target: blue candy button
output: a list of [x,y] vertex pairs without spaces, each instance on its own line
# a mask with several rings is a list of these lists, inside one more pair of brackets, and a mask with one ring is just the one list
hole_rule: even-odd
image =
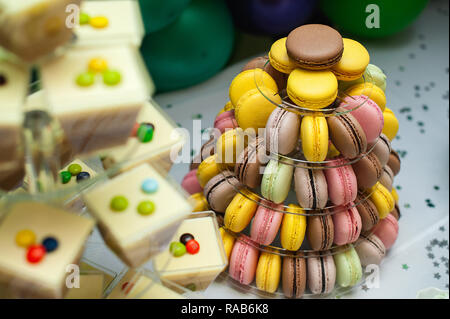
[[51,237],[47,237],[43,240],[42,244],[45,248],[46,251],[50,253],[51,252],[57,249],[58,245],[58,241],[55,238]]
[[148,194],[155,193],[158,189],[158,182],[154,179],[150,178],[143,181],[142,186],[141,188],[143,192]]

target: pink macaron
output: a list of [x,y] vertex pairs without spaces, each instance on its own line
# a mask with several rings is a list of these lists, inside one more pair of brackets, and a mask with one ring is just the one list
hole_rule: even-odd
[[353,203],[350,203],[349,207],[337,207],[333,209],[334,212],[332,216],[333,220],[334,228],[334,243],[337,245],[342,245],[355,242],[359,237],[361,232],[362,226],[362,221],[357,209],[355,208]]
[[189,194],[195,194],[193,193],[203,192],[203,188],[200,185],[197,176],[197,168],[193,170],[189,171],[184,177],[181,183],[182,188],[186,190]]
[[352,166],[348,164],[348,161],[342,158],[338,158],[326,164],[332,168],[323,169],[324,171],[328,187],[328,194],[330,199],[333,204],[338,205],[344,205],[354,201],[357,195],[357,179]]
[[372,100],[366,96],[363,95],[359,96],[347,96],[341,104],[344,108],[353,110],[350,113],[354,116],[359,123],[363,129],[367,139],[367,143],[372,143],[378,138],[382,131],[384,124],[384,119],[383,114],[379,106]]
[[399,228],[398,222],[396,218],[390,213],[388,216],[381,220],[379,222],[375,227],[373,232],[383,243],[386,249],[390,249],[397,239]]
[[269,207],[259,206],[253,219],[251,229],[251,239],[256,242],[263,245],[270,245],[273,241],[277,234],[281,224],[283,216],[283,205],[276,204],[265,200],[265,205]]
[[219,129],[222,134],[224,133],[226,129],[233,129],[238,127],[237,121],[236,121],[234,113],[234,110],[229,110],[231,111],[226,111],[218,115],[215,119],[214,124],[215,129]]
[[250,239],[246,235],[241,235],[235,242],[231,254],[229,266],[229,275],[234,279],[244,285],[249,285],[254,279],[256,271],[259,255],[259,250],[250,243]]

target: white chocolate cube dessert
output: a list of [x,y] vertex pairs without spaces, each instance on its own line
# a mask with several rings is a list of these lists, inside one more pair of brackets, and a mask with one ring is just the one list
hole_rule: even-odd
[[86,153],[125,144],[134,126],[138,113],[149,97],[149,78],[139,52],[132,46],[123,45],[97,48],[73,48],[64,55],[56,58],[43,64],[41,69],[42,81],[52,114],[58,119],[75,153]]
[[130,44],[137,47],[140,47],[145,32],[138,1],[132,0],[108,0],[104,1],[84,1],[81,6],[80,25],[74,30],[77,37],[75,44],[77,46],[99,46],[107,44]]
[[130,267],[138,267],[165,248],[182,220],[189,214],[191,207],[184,195],[173,186],[150,165],[144,164],[127,172],[123,173],[83,194],[84,201],[89,211],[98,221],[101,234],[108,246]]
[[226,267],[228,262],[219,230],[217,224],[214,213],[206,213],[202,212],[193,214],[181,224],[172,240],[170,247],[153,259],[155,269],[162,278],[173,282],[192,290],[201,290],[206,289],[209,285]]
[[20,298],[63,298],[66,291],[67,266],[71,264],[77,264],[82,254],[85,242],[93,228],[94,224],[93,220],[78,216],[61,209],[38,202],[20,202],[11,206],[2,219],[0,226],[0,281],[6,288],[9,297]]
[[180,294],[182,292],[180,288],[180,293],[165,286],[153,278],[137,272],[130,270],[120,281],[107,297],[109,299],[183,299],[187,298]]
[[17,151],[20,141],[21,128],[23,119],[22,110],[28,90],[30,75],[28,68],[22,65],[9,61],[1,56],[1,51],[0,54],[0,137],[1,135],[0,144],[0,163],[2,163],[15,160],[18,156]]
[[4,47],[23,59],[30,62],[50,53],[71,39],[73,35],[73,30],[66,22],[73,23],[75,19],[70,15],[74,13],[65,9],[70,5],[80,6],[81,0],[0,0],[0,46]]
[[[167,171],[169,171],[173,163],[170,157],[171,154],[178,154],[185,143],[186,139],[177,129],[177,127],[159,107],[155,102],[151,103],[147,102],[141,110],[136,120],[136,125],[138,129],[134,135],[129,138],[125,146],[118,147],[106,150],[104,153],[108,163],[118,163],[126,161],[120,169],[126,170],[144,163],[155,164]],[[138,134],[139,126],[148,124],[153,125],[153,137],[148,141],[142,134]]]

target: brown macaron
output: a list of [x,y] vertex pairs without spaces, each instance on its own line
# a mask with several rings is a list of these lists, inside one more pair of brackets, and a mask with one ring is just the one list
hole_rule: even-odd
[[389,213],[392,215],[398,220],[400,219],[401,215],[400,209],[397,203],[396,202],[394,209]]
[[391,151],[387,165],[390,167],[395,176],[399,173],[401,165],[401,161],[399,156],[397,152],[395,150],[391,150]]
[[271,153],[278,153],[284,155],[286,155],[293,151],[299,142],[300,126],[300,119],[299,115],[284,109],[278,107],[273,110],[266,123],[265,134],[264,133],[266,144],[266,150]]
[[392,170],[389,166],[385,165],[387,166],[383,167],[383,171],[381,176],[380,179],[380,183],[384,186],[390,191],[392,190],[394,178],[394,174]]
[[216,140],[212,135],[209,140],[203,144],[199,153],[195,156],[191,162],[190,166],[190,170],[192,170],[197,169],[201,162],[208,157],[212,155],[214,155],[215,150]]
[[[367,142],[365,133],[361,126],[354,116],[350,113],[347,113],[333,116],[327,118],[328,127],[331,141],[338,151],[345,157],[349,159],[352,159],[365,152],[367,148]],[[338,107],[335,112],[349,112],[344,108]]]
[[379,137],[379,139],[375,142],[375,146],[374,144],[369,144],[368,146],[368,150],[369,150],[376,155],[380,162],[382,167],[383,167],[387,164],[391,150],[391,145],[390,141],[385,134],[382,133]]
[[386,253],[386,249],[382,241],[374,234],[366,235],[361,234],[361,236],[355,245],[355,249],[358,254],[361,264],[364,267],[372,264],[379,265],[384,257]]
[[325,208],[328,200],[328,188],[326,180],[325,175],[322,169],[309,169],[300,167],[296,167],[294,174],[294,178],[295,190],[298,203],[303,208],[318,209]]
[[379,214],[376,207],[373,203],[369,198],[365,199],[362,195],[358,194],[355,203],[356,207],[361,218],[362,224],[362,231],[367,231],[373,228],[379,221]]
[[268,159],[263,145],[265,140],[261,137],[257,136],[256,138],[251,141],[248,145],[239,155],[237,159],[237,163],[235,165],[235,173],[241,183],[251,188],[255,188],[259,186],[261,182],[262,176],[262,172],[260,169],[262,165],[268,162]]
[[338,63],[342,56],[344,48],[343,43],[343,39],[339,32],[328,26],[320,24],[308,24],[299,27],[290,32],[286,41],[286,49],[289,56],[292,59],[302,68],[316,70],[327,69]]
[[334,236],[334,226],[333,221],[331,215],[318,215],[308,216],[307,229],[307,238],[311,249],[316,251],[321,250],[326,250],[331,248],[333,244]]
[[352,164],[353,169],[355,173],[357,180],[358,188],[362,190],[366,190],[376,184],[376,183],[380,178],[383,172],[381,163],[375,154],[372,152],[362,157],[356,162]]
[[266,56],[260,56],[262,57],[257,57],[251,60],[242,68],[241,72],[248,70],[254,69],[256,68],[261,69],[268,73],[275,81],[279,90],[280,91],[286,88],[287,82],[287,75],[281,72],[272,67],[272,65],[268,62],[270,57]]
[[207,200],[210,207],[213,210],[220,213],[224,213],[229,204],[232,200],[240,188],[244,187],[243,186],[232,172],[228,171],[223,171],[209,180],[206,184],[204,188],[204,195]]
[[284,295],[289,298],[300,298],[303,296],[306,286],[306,278],[307,274],[306,269],[306,262],[304,257],[288,257],[283,257],[282,274],[282,286]]

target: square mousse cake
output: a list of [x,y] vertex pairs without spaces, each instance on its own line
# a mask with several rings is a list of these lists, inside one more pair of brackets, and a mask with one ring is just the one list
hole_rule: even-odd
[[155,276],[147,275],[142,272],[137,272],[130,269],[111,292],[107,298],[110,299],[186,299],[182,294],[186,291],[181,287],[173,285],[169,288],[162,284]]
[[[104,155],[108,163],[120,163],[126,160],[125,164],[120,167],[123,171],[144,163],[155,164],[162,168],[168,173],[173,163],[171,159],[171,154],[177,155],[185,143],[186,139],[177,129],[178,127],[153,100],[145,104],[137,117],[135,134],[128,139],[127,143],[123,146],[105,150]],[[151,138],[146,138],[146,136],[138,133],[144,132],[147,127],[151,128]]]
[[136,47],[140,47],[145,32],[138,1],[132,0],[108,0],[106,1],[84,1],[81,6],[80,26],[75,29],[75,34],[78,38],[75,42],[75,46],[99,46],[107,44],[131,44]]
[[23,107],[28,90],[30,75],[28,68],[17,63],[11,62],[0,50],[0,134],[1,138],[0,143],[0,164],[15,160],[18,156],[18,145],[20,144],[22,123],[23,119]]
[[148,164],[144,164],[117,176],[110,180],[91,189],[83,194],[84,201],[90,213],[98,220],[100,232],[107,245],[130,267],[137,267],[162,250],[166,248],[172,236],[184,218],[190,214],[191,206],[182,192],[170,183]]
[[11,51],[21,58],[30,62],[52,52],[58,47],[71,40],[73,33],[73,29],[67,26],[66,22],[70,19],[71,11],[65,9],[70,5],[80,6],[81,0],[24,0],[20,1],[16,0],[0,0],[0,45]]
[[86,240],[94,226],[94,220],[72,214],[62,209],[38,202],[17,202],[10,206],[3,216],[0,225],[0,281],[6,290],[9,297],[18,298],[63,298],[66,291],[67,266],[71,264],[77,264],[81,257]]
[[170,246],[153,260],[155,269],[161,277],[163,279],[171,281],[192,290],[205,290],[209,285],[226,267],[228,262],[214,212],[202,212],[200,213],[194,213],[182,223],[173,237]]
[[73,48],[65,54],[43,63],[41,70],[42,82],[52,114],[58,119],[75,153],[89,153],[93,151],[125,144],[133,128],[140,110],[150,96],[149,87],[149,78],[141,57],[137,49],[129,45],[105,46],[94,48]]

